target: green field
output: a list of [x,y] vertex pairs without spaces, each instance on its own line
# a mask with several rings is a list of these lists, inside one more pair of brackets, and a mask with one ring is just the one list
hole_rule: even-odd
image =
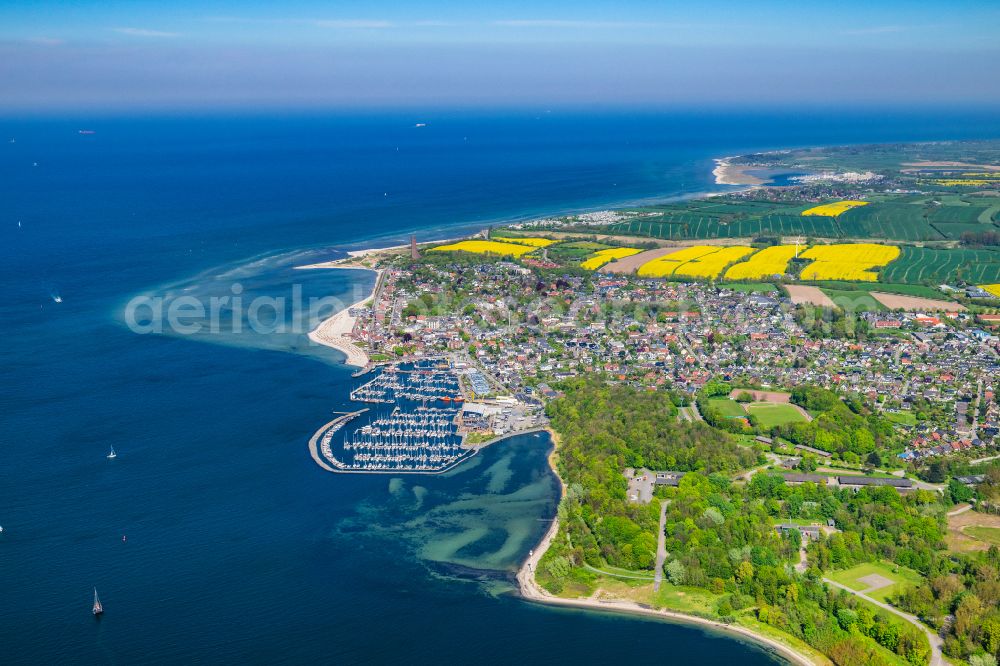
[[1000,528],[983,526],[971,526],[964,528],[963,532],[972,537],[978,539],[987,543],[1000,546]]
[[978,223],[979,217],[984,211],[988,210],[989,206],[979,205],[953,205],[949,206],[939,206],[931,209],[928,217],[934,224],[941,223],[947,224],[952,223]]
[[820,289],[831,298],[837,306],[846,312],[874,312],[888,309],[879,302],[866,291],[856,290],[841,290],[826,288]]
[[755,416],[759,424],[763,428],[768,429],[773,427],[790,423],[805,421],[805,418],[800,411],[790,404],[758,402],[749,404],[748,409],[751,414]]
[[903,246],[900,257],[891,263],[882,271],[881,278],[888,282],[931,283],[953,282],[959,280],[964,280],[977,284],[1000,282],[1000,251],[987,249],[946,249]]
[[947,224],[939,223],[934,225],[946,239],[953,240],[960,240],[966,232],[976,233],[989,230],[997,230],[993,225],[987,225],[976,223],[949,223]]
[[885,418],[892,422],[903,425],[912,426],[916,425],[917,420],[914,414],[909,411],[900,411],[898,412],[885,412],[884,414]]
[[[827,573],[829,578],[854,590],[863,593],[872,598],[883,602],[892,595],[900,592],[909,586],[919,584],[924,578],[917,572],[894,564],[882,562],[864,563],[845,570]],[[859,580],[870,575],[878,575],[893,582],[891,584],[874,590],[868,591],[872,586],[870,582]]]
[[844,291],[856,291],[869,292],[873,291],[914,296],[919,297],[937,299],[943,298],[942,293],[935,288],[917,284],[897,284],[878,282],[851,282],[829,281],[810,281],[806,283],[820,287],[824,290],[828,289]]
[[772,294],[777,292],[777,287],[771,283],[733,283],[729,284],[719,285],[736,292],[751,293],[755,293]]
[[920,205],[909,203],[875,203],[850,210],[840,216],[842,222],[856,224],[866,232],[858,236],[912,241],[941,239],[942,235],[933,227],[925,216],[926,209]]
[[746,413],[742,405],[728,398],[710,398],[709,404],[720,412],[724,416],[728,418],[746,418]]

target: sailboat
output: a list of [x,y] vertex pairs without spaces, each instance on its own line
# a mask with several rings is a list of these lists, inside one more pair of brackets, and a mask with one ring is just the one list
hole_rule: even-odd
[[99,599],[97,591],[95,586],[94,591],[94,599],[92,611],[95,616],[97,616],[103,613],[103,607]]
[[112,444],[110,452],[107,456],[108,459],[115,459],[117,456]]

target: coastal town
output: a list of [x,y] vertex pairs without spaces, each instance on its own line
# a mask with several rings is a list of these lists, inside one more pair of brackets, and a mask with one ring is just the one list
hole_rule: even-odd
[[[527,267],[511,261],[423,265],[412,271],[392,266],[391,253],[373,299],[350,309],[352,345],[366,350],[366,364],[376,367],[393,360],[445,358],[460,376],[466,418],[477,415],[478,430],[501,435],[541,424],[538,407],[558,394],[552,387],[560,381],[584,373],[604,373],[615,380],[648,390],[671,390],[683,401],[682,418],[703,418],[694,400],[706,384],[716,378],[752,390],[777,392],[773,400],[788,402],[783,389],[805,384],[828,386],[845,395],[858,395],[878,406],[898,427],[894,453],[902,462],[990,448],[999,432],[1000,408],[995,399],[995,381],[1000,375],[1000,355],[996,333],[990,332],[1000,321],[996,314],[972,314],[967,311],[860,313],[853,325],[871,334],[822,336],[790,299],[776,291],[745,291],[733,286],[654,281],[623,275],[566,276],[546,282]],[[518,404],[530,415],[520,422],[503,419]],[[749,429],[753,409],[737,420]]]
[[[1000,601],[961,568],[993,561],[1000,531],[1000,285],[993,283],[993,250],[964,250],[981,236],[933,245],[945,272],[901,271],[903,282],[888,281],[894,266],[927,249],[897,239],[878,243],[792,234],[715,239],[697,233],[705,211],[760,206],[793,206],[798,218],[780,223],[839,230],[850,211],[891,209],[873,188],[900,188],[901,179],[867,170],[797,176],[787,185],[767,188],[760,159],[725,158],[716,165],[718,183],[754,180],[751,190],[684,204],[684,212],[657,210],[604,211],[509,224],[461,239],[354,252],[349,257],[302,268],[374,270],[373,293],[320,323],[309,338],[342,351],[358,382],[350,398],[368,405],[321,428],[309,443],[317,463],[329,472],[438,475],[512,436],[549,432],[556,446],[550,461],[563,486],[563,500],[549,530],[516,575],[522,596],[536,601],[645,614],[700,623],[752,638],[799,664],[936,664],[989,658],[991,635],[955,623],[970,612],[941,586],[960,585],[982,605]],[[690,239],[656,238],[673,214],[696,223]],[[973,277],[958,263],[978,252],[988,260]],[[994,214],[966,199],[948,204]],[[813,619],[791,621],[806,607]],[[826,626],[822,634],[810,633],[810,622]]]

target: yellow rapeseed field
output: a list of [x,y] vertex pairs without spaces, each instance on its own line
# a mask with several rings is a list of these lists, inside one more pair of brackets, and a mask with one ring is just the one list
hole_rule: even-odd
[[900,250],[895,246],[876,244],[835,244],[814,246],[802,253],[800,257],[813,260],[813,262],[804,268],[800,277],[804,280],[832,280],[877,281],[877,273],[870,269],[881,268],[899,256]]
[[716,251],[689,261],[676,268],[673,274],[679,276],[709,278],[713,278],[717,276],[730,264],[741,259],[754,252],[754,248],[742,246],[723,247]]
[[990,284],[980,285],[980,289],[981,288],[1000,299],[1000,283],[996,284]]
[[483,254],[489,253],[498,255],[518,257],[536,250],[537,248],[525,245],[516,244],[491,241],[473,240],[467,240],[452,244],[440,246],[431,249],[430,251],[463,251],[472,253]]
[[595,254],[580,264],[582,268],[590,270],[595,270],[615,259],[619,259],[633,255],[643,250],[632,248],[610,248],[595,252]]
[[982,186],[990,184],[994,181],[983,179],[937,179],[933,181],[936,184],[947,187],[960,186],[967,187]]
[[718,251],[718,246],[693,246],[681,249],[652,260],[639,267],[636,274],[641,277],[664,277],[672,275],[677,268],[687,261]]
[[548,246],[557,243],[558,241],[543,238],[533,237],[493,237],[493,240],[530,246],[539,248]]
[[[725,274],[725,278],[734,280],[751,279],[760,279],[777,275],[782,275],[786,272],[789,261],[795,256],[796,245],[777,245],[763,249],[752,256],[747,261],[731,266]],[[800,247],[800,251],[806,248]]]
[[856,207],[868,205],[869,201],[845,200],[844,201],[834,202],[813,207],[802,212],[800,216],[821,216],[836,217],[848,210]]

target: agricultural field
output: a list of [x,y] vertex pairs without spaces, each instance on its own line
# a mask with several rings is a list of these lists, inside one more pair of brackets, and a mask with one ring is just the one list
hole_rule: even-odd
[[686,262],[717,251],[719,247],[713,246],[697,245],[670,252],[639,266],[637,273],[640,277],[667,277],[673,275],[675,270]]
[[791,245],[778,245],[765,248],[759,251],[746,261],[732,266],[726,271],[725,278],[733,280],[754,279],[759,279],[776,276],[780,276],[786,273],[790,260],[794,257],[799,246]]
[[801,212],[801,216],[816,216],[837,217],[848,210],[855,208],[869,205],[868,201],[844,200],[815,206]]
[[807,420],[801,411],[792,404],[786,404],[763,402],[747,404],[746,410],[754,416],[760,426],[766,429],[790,423],[802,422]]
[[550,239],[535,237],[493,237],[492,240],[509,243],[514,243],[539,248],[546,247],[554,244],[558,242]]
[[856,237],[869,237],[911,241],[930,240],[940,240],[944,236],[929,221],[925,216],[925,207],[917,203],[904,203],[903,202],[875,202],[868,206],[853,209],[843,214],[838,220],[843,224],[854,224],[863,231]]
[[861,564],[846,570],[831,572],[827,574],[828,578],[879,601],[885,602],[887,598],[900,592],[911,586],[919,585],[924,578],[917,572],[891,563],[881,562]]
[[725,288],[736,292],[747,293],[756,293],[770,295],[777,293],[778,289],[774,284],[766,282],[759,282],[755,283],[735,283],[723,285]]
[[893,310],[924,311],[963,311],[967,309],[964,305],[941,299],[932,299],[896,294],[889,294],[872,291],[871,296],[888,309]]
[[812,284],[825,290],[830,289],[840,291],[854,291],[869,292],[874,291],[926,298],[941,298],[941,292],[935,288],[916,284],[897,284],[881,282],[876,283],[868,282],[828,281],[813,281]]
[[615,260],[627,257],[640,253],[642,250],[634,248],[611,248],[597,251],[588,259],[581,263],[582,268],[590,270],[595,270],[608,263]]
[[493,254],[503,256],[519,257],[525,254],[535,251],[537,248],[526,245],[493,241],[468,240],[432,248],[431,252],[467,252],[477,254]]
[[882,279],[891,282],[937,284],[962,280],[977,284],[1000,283],[1000,250],[959,248],[949,249],[904,246],[899,258],[887,266],[882,272]]
[[835,307],[835,303],[832,300],[824,291],[817,287],[808,285],[793,285],[787,284],[783,286],[793,304],[807,304],[826,307]]
[[989,209],[989,206],[981,205],[955,205],[951,206],[937,206],[932,209],[928,215],[928,219],[933,223],[951,224],[960,223],[979,223],[979,218],[982,213]]
[[675,269],[674,275],[687,277],[708,278],[715,278],[729,265],[746,257],[754,252],[754,248],[741,246],[719,247],[715,251],[688,261]]
[[828,296],[835,305],[846,312],[853,313],[885,311],[886,307],[875,298],[868,292],[859,290],[845,290],[835,289],[828,287],[824,287],[820,290]]
[[801,276],[802,280],[848,280],[875,281],[879,275],[870,269],[883,267],[898,257],[900,253],[899,247],[876,244],[846,244],[838,245],[815,246],[803,252],[800,257],[815,260],[803,269]]
[[1000,284],[986,284],[978,286],[992,295],[1000,299]]
[[989,226],[977,223],[936,223],[935,227],[943,237],[949,240],[960,240],[965,233],[978,233],[991,228]]

